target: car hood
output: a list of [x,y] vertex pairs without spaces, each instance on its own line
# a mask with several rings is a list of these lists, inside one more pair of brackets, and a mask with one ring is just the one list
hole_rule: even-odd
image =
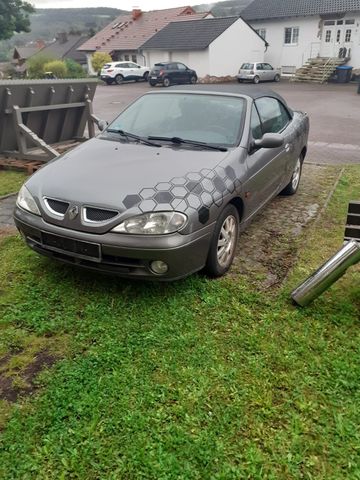
[[[88,141],[59,158],[52,161],[32,176],[26,184],[31,193],[40,200],[45,196],[74,203],[113,208],[122,213],[146,199],[162,193],[164,198],[171,198],[163,192],[173,192],[173,198],[180,198],[181,190],[173,190],[180,186],[190,191],[195,188],[199,180],[210,174],[215,167],[225,159],[229,152],[181,148],[174,146],[164,146],[160,148],[138,144],[107,140],[98,137]],[[160,194],[157,198],[159,204],[164,203]]]

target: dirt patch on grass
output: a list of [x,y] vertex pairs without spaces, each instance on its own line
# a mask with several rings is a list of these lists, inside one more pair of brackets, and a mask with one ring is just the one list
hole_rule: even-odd
[[341,167],[324,166],[305,164],[300,188],[296,195],[288,197],[278,196],[261,212],[245,232],[241,234],[237,254],[230,275],[235,276],[244,275],[255,288],[262,290],[280,286],[295,262],[304,232],[318,216],[324,206],[341,170]]
[[45,369],[50,367],[57,361],[57,357],[52,354],[49,351],[45,350],[36,355],[32,362],[29,363],[25,369],[11,370],[7,368],[14,355],[6,354],[0,361],[1,370],[0,375],[0,399],[10,402],[16,402],[19,396],[29,395],[37,388],[36,381],[37,376]]

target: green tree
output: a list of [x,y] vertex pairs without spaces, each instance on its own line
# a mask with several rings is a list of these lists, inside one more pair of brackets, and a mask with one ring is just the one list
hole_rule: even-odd
[[40,79],[44,77],[44,65],[54,60],[54,58],[48,55],[37,54],[29,59],[26,63],[27,63],[27,74],[29,78],[36,79]]
[[99,73],[103,66],[107,63],[112,62],[112,58],[111,57],[108,53],[100,52],[96,52],[91,56],[92,65],[95,71]]
[[29,14],[35,12],[35,10],[31,4],[22,0],[0,0],[0,40],[10,39],[15,33],[26,32],[30,32],[30,23]]
[[67,67],[64,61],[60,60],[53,60],[53,61],[46,63],[43,68],[44,69],[43,73],[45,74],[47,72],[52,72],[55,76],[57,78],[66,78],[68,75]]
[[65,63],[67,68],[68,76],[71,78],[82,78],[86,77],[86,74],[84,70],[80,64],[76,62],[72,59],[69,58],[65,60]]

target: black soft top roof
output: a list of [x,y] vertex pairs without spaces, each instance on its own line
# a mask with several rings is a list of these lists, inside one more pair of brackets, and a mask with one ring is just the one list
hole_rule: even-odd
[[221,94],[223,93],[227,94],[242,95],[255,99],[262,97],[272,97],[276,98],[280,100],[286,105],[286,101],[277,93],[269,89],[265,85],[264,87],[257,85],[220,84],[219,84],[200,84],[196,85],[181,85],[173,86],[165,91],[177,91],[202,92],[217,93]]

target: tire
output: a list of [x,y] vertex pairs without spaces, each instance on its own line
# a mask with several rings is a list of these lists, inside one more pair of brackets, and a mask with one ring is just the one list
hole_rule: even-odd
[[121,75],[120,74],[116,75],[115,79],[115,83],[118,85],[121,85],[123,83],[124,79],[125,78]]
[[238,81],[238,83],[243,83],[243,80],[239,78],[237,79]]
[[157,82],[150,80],[149,82],[150,86],[154,87],[155,85],[156,87]]
[[260,78],[257,76],[255,76],[253,80],[254,85],[255,84],[258,84],[260,82]]
[[[205,268],[204,270],[207,275],[214,278],[222,276],[229,270],[236,252],[236,248],[239,234],[239,215],[235,206],[229,203],[224,209],[217,220],[210,246]],[[224,236],[224,230],[232,233],[227,240]],[[225,245],[220,245],[218,244],[225,242]]]
[[165,87],[169,87],[171,83],[169,78],[167,77],[166,76],[163,80],[163,86]]
[[197,83],[197,77],[193,75],[194,76],[191,76],[190,80],[190,84],[194,84],[193,85]]
[[303,156],[301,155],[300,155],[297,160],[296,165],[294,170],[290,181],[286,186],[280,193],[280,195],[283,195],[288,196],[293,195],[297,192],[300,182],[301,177],[303,160]]
[[104,82],[108,85],[111,85],[113,82],[113,80],[107,80]]
[[276,76],[275,74],[274,80],[275,82],[279,82],[280,80],[280,76],[278,73]]
[[144,81],[147,82],[149,78],[149,72],[145,72],[143,76]]

